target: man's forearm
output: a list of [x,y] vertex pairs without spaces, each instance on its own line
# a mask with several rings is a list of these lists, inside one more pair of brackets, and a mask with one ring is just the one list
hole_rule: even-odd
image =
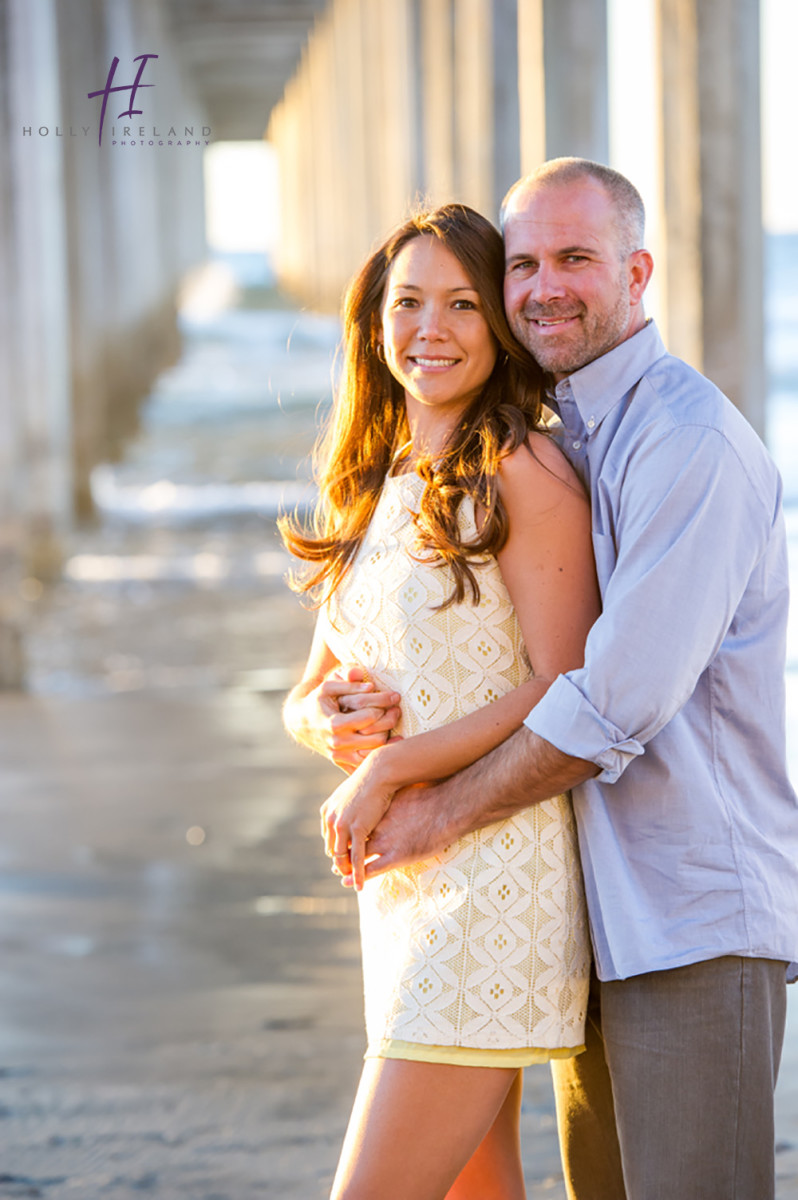
[[593,763],[566,755],[523,725],[505,742],[468,768],[448,780],[437,789],[436,802],[449,812],[452,825],[458,836],[511,816],[523,809],[563,792],[597,774],[599,769]]
[[511,737],[477,762],[442,783],[400,791],[368,842],[368,853],[381,856],[367,868],[367,877],[399,865],[405,865],[439,852],[463,835],[510,816],[523,809],[559,794],[597,774],[599,769],[593,763],[566,755],[522,725]]

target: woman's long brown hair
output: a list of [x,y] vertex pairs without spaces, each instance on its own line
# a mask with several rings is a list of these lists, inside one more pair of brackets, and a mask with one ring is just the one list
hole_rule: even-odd
[[[475,567],[501,550],[508,536],[507,517],[495,483],[500,459],[514,450],[540,422],[543,375],[536,363],[511,335],[503,309],[504,248],[500,235],[490,222],[468,206],[450,203],[432,211],[418,213],[404,223],[372,254],[350,284],[344,300],[342,372],[330,419],[314,453],[320,497],[308,529],[295,517],[282,516],[277,523],[287,548],[309,566],[291,585],[299,592],[313,592],[321,604],[341,583],[355,557],[375,509],[383,483],[397,453],[410,437],[402,388],[378,356],[378,336],[381,331],[381,307],[391,266],[406,243],[420,236],[434,236],[457,258],[481,298],[483,314],[499,348],[492,374],[449,437],[441,456],[416,463],[416,471],[426,482],[416,522],[422,558],[450,567],[454,586],[446,604],[463,601],[468,590],[475,604],[480,596]],[[458,524],[458,508],[467,495],[479,506],[482,519],[477,536],[464,542]]]

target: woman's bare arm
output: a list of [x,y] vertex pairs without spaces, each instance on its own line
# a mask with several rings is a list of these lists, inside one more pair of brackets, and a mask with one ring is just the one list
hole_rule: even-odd
[[386,811],[396,791],[405,786],[445,778],[481,758],[514,733],[557,675],[582,664],[586,635],[600,608],[592,554],[588,503],[564,458],[552,443],[540,435],[533,435],[533,455],[523,446],[503,462],[500,477],[501,494],[508,513],[510,535],[497,560],[520,622],[535,677],[486,707],[442,727],[376,750],[322,806],[322,832],[328,851],[346,875],[351,867],[344,857],[349,848],[357,887],[364,881],[365,842]]

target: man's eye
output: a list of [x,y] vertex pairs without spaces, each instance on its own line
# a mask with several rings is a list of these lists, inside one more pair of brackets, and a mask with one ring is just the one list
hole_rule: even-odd
[[523,260],[515,262],[511,265],[510,270],[511,272],[522,273],[530,271],[534,269],[536,265],[532,260]]
[[566,262],[573,263],[580,263],[588,261],[586,256],[582,255],[574,254],[566,256]]

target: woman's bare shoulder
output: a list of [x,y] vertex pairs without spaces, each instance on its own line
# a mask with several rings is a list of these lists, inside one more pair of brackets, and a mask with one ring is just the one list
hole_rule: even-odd
[[531,431],[524,442],[501,460],[499,468],[499,479],[502,492],[515,492],[519,489],[534,489],[535,494],[553,500],[565,491],[584,499],[584,490],[575,471],[552,437],[544,433]]

